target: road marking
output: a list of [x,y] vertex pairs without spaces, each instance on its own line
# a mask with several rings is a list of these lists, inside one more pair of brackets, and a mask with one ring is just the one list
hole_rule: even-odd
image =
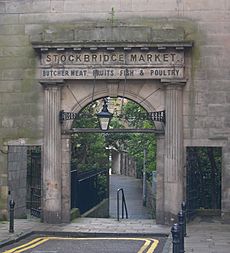
[[159,243],[159,241],[154,239],[154,240],[150,247],[146,253],[153,253],[154,251],[157,247]]
[[7,252],[5,253],[10,253],[19,252],[18,250],[22,249],[23,247],[23,249],[28,246],[33,245],[42,240],[42,244],[43,243],[44,237],[40,238],[41,237],[37,238],[27,243],[12,249],[6,251],[3,253]]
[[37,246],[46,242],[49,240],[127,240],[140,241],[144,241],[144,243],[137,253],[143,253],[149,246],[149,248],[146,253],[153,253],[155,249],[156,249],[159,242],[159,241],[155,239],[137,238],[116,237],[105,237],[99,238],[101,237],[93,238],[95,237],[85,238],[65,237],[40,237],[33,240],[28,243],[22,245],[6,251],[3,253],[18,253],[37,247]]
[[149,246],[151,242],[150,240],[145,240],[145,243],[144,244],[137,253],[143,253],[147,248]]
[[49,239],[44,237],[40,237],[38,238],[37,238],[29,242],[15,248],[5,251],[4,253],[18,253],[28,250],[26,249],[30,249],[34,248],[39,245],[49,240]]

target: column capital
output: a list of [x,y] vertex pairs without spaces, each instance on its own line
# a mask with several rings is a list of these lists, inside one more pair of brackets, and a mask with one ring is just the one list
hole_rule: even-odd
[[186,79],[175,79],[171,80],[165,79],[161,79],[161,83],[166,87],[169,88],[182,87],[186,85],[187,81]]
[[54,80],[40,79],[39,82],[44,88],[54,87],[55,86],[62,87],[64,85],[65,81],[66,80],[60,79]]

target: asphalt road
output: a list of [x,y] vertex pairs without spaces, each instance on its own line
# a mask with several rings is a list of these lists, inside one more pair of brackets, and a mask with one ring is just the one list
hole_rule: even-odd
[[166,239],[164,238],[130,237],[81,237],[57,237],[37,236],[33,236],[25,239],[19,242],[0,249],[0,252],[9,253],[17,253],[21,252],[30,253],[161,253]]

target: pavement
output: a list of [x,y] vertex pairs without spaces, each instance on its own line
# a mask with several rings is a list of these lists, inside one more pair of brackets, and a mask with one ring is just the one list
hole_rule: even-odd
[[[102,219],[104,218],[78,218],[69,224],[60,224],[54,225],[41,223],[39,219],[30,217],[27,219],[15,219],[14,233],[9,233],[9,222],[0,222],[0,253],[1,251],[1,246],[17,241],[27,236],[35,233],[62,236],[92,236],[109,235],[120,236],[124,235],[139,236],[157,236],[161,235],[168,236],[165,246],[162,253],[172,253],[172,240],[170,231],[171,227],[163,225],[157,225],[154,220],[148,218],[148,213],[144,212],[144,218],[136,217],[135,212],[133,215],[134,218],[117,221],[115,218]],[[207,218],[198,218],[187,224],[187,236],[185,239],[185,252],[188,253],[192,252],[195,253],[230,253],[230,224],[222,224],[220,219],[211,217]],[[128,184],[129,179],[120,178],[119,180]],[[132,204],[129,200],[129,208],[133,207]],[[131,192],[135,194],[135,190],[133,187]],[[137,201],[133,204],[136,205]]]
[[[170,227],[161,225],[156,225],[153,220],[144,219],[140,220],[136,219],[132,220],[133,219],[122,220],[118,222],[116,219],[88,218],[79,218],[68,224],[51,225],[42,223],[38,220],[30,218],[32,219],[15,219],[15,229],[14,233],[8,233],[9,226],[9,222],[0,222],[0,253],[1,251],[1,246],[14,242],[34,233],[43,234],[49,234],[61,236],[86,236],[91,235],[95,236],[106,235],[112,235],[117,236],[126,235],[137,236],[135,235],[150,236],[169,235],[163,253],[172,253],[172,240],[170,234]],[[187,225],[187,236],[185,239],[185,252],[190,253],[190,252],[197,253],[230,253],[230,224],[223,224],[217,219],[212,219],[212,221],[196,218],[195,220]]]
[[18,240],[16,239],[32,233],[42,233],[49,234],[53,233],[59,235],[64,235],[64,234],[73,236],[82,235],[94,235],[98,234],[103,235],[140,235],[144,236],[151,235],[168,235],[169,230],[169,226],[160,225],[156,225],[154,220],[148,220],[126,219],[118,221],[112,218],[78,218],[69,224],[60,224],[56,225],[41,223],[38,219],[34,219],[15,219],[15,229],[14,233],[9,233],[9,222],[4,222],[0,223],[0,245],[7,241]]
[[124,176],[120,175],[112,175],[110,178],[110,208],[109,206],[110,213],[110,217],[115,218],[117,217],[117,191],[119,188],[123,188],[127,206],[128,212],[128,217],[132,219],[150,219],[152,218],[150,210],[147,207],[143,206],[142,191],[142,181],[133,177]]
[[221,218],[215,217],[196,217],[192,222],[188,223],[187,228],[187,237],[185,237],[185,252],[188,253],[192,252],[195,253],[230,253],[230,224],[222,224]]

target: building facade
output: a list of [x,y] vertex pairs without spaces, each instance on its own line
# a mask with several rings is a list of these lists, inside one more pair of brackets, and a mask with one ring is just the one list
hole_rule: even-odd
[[44,0],[38,1],[31,0],[11,1],[0,1],[0,111],[1,116],[0,127],[0,218],[7,218],[9,198],[15,198],[18,211],[26,201],[26,169],[25,157],[29,146],[38,146],[42,149],[42,205],[43,221],[50,223],[69,222],[70,218],[70,155],[71,121],[61,123],[58,116],[61,110],[68,112],[78,112],[93,100],[108,96],[113,97],[123,96],[140,104],[149,112],[165,111],[166,117],[165,132],[157,134],[157,189],[156,210],[158,223],[170,223],[175,219],[182,200],[186,199],[186,148],[191,147],[220,147],[222,154],[221,181],[221,216],[224,221],[230,221],[230,89],[230,63],[229,59],[230,45],[230,2],[226,0],[201,0],[197,1],[185,0],[169,0],[159,1],[155,0],[99,1]]

